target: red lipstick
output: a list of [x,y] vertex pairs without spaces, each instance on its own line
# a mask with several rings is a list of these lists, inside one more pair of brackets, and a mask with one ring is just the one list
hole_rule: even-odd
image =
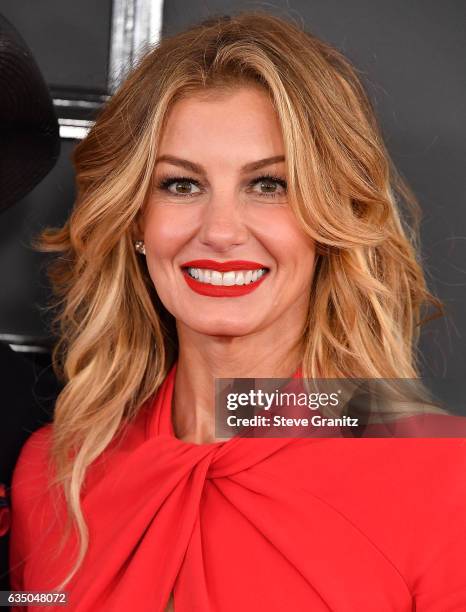
[[259,263],[245,260],[234,260],[223,262],[219,262],[207,259],[200,259],[186,262],[181,264],[181,267],[190,267],[214,270],[224,273],[223,272],[243,270],[255,270],[268,267]]
[[229,286],[219,285],[215,285],[201,282],[190,275],[187,269],[189,267],[213,270],[220,272],[224,272],[242,270],[253,270],[265,268],[268,271],[267,267],[255,262],[243,260],[234,260],[227,262],[217,262],[213,260],[194,260],[181,264],[183,275],[188,285],[192,290],[201,295],[213,297],[238,297],[252,292],[260,285],[267,276],[268,272],[262,275],[257,281],[249,283],[245,285],[233,285]]

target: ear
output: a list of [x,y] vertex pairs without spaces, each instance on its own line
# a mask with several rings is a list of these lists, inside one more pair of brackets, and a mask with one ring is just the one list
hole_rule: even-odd
[[144,236],[144,221],[142,211],[138,211],[138,212],[133,222],[132,229],[132,237],[134,241],[139,240],[143,240]]

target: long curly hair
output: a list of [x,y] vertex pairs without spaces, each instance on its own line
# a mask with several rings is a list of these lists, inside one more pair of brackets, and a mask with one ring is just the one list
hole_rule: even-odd
[[316,261],[306,325],[302,331],[303,377],[419,378],[417,344],[421,323],[427,319],[427,310],[434,306],[435,316],[444,311],[441,302],[429,292],[420,260],[418,235],[420,208],[412,192],[396,170],[385,147],[376,118],[356,70],[341,53],[291,21],[256,11],[211,19],[163,41],[146,54],[102,110],[89,134],[74,150],[78,197],[70,218],[62,228],[44,231],[40,249],[57,254],[49,271],[55,293],[57,343],[53,354],[54,368],[65,384],[56,402],[50,458],[67,503],[68,517],[79,533],[79,551],[72,570],[58,588],[65,586],[82,564],[88,545],[88,532],[79,501],[86,470],[159,388],[177,355],[178,344],[175,321],[159,300],[145,266],[134,250],[135,226],[146,200],[165,118],[174,102],[189,95],[252,84],[261,86],[269,95],[279,117],[285,149],[289,203],[303,231],[316,241]]

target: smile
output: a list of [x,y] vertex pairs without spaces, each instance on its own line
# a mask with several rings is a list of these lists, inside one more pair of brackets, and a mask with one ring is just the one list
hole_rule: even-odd
[[187,271],[190,276],[202,283],[218,286],[248,285],[249,284],[255,282],[265,274],[267,273],[267,268],[262,268],[258,270],[248,270],[220,272],[216,270],[205,269],[189,267]]
[[231,265],[232,269],[227,269],[228,264],[216,265],[217,268],[222,268],[222,270],[201,267],[187,266],[182,266],[181,269],[185,280],[190,289],[201,295],[212,297],[239,297],[250,293],[259,287],[270,272],[268,268],[255,265],[247,270],[246,266],[246,262],[236,262]]

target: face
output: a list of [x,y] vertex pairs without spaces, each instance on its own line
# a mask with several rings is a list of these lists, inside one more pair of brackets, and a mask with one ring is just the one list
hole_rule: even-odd
[[314,243],[299,227],[287,202],[286,173],[283,142],[278,117],[265,92],[258,88],[242,86],[230,93],[211,92],[209,96],[186,98],[175,103],[168,116],[159,147],[152,189],[147,201],[141,226],[141,237],[145,243],[148,270],[161,301],[181,325],[203,334],[219,336],[243,336],[279,326],[282,333],[306,315],[315,257]]

